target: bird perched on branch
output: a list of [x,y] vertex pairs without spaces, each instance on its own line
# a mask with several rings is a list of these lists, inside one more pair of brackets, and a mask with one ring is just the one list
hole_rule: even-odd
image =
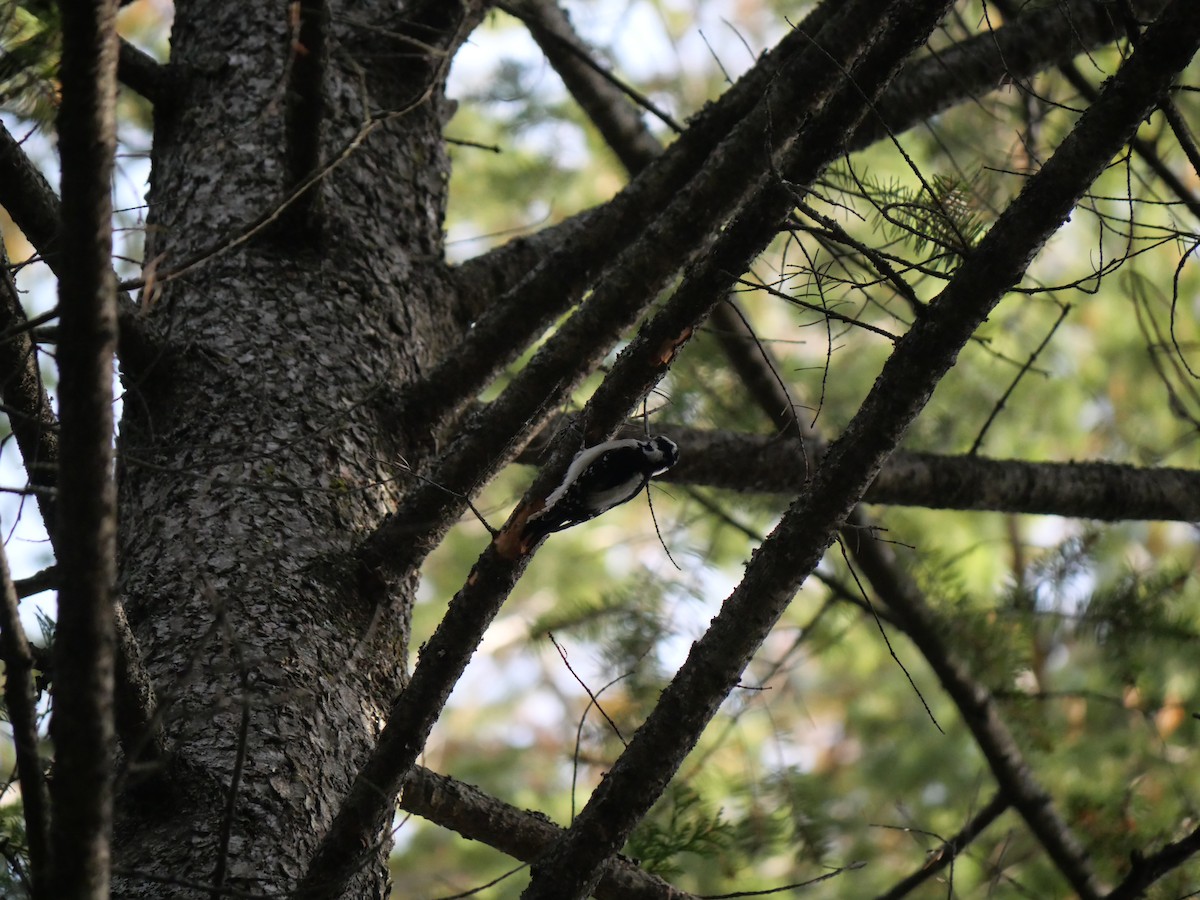
[[524,538],[527,544],[535,543],[549,534],[580,524],[634,498],[648,485],[650,479],[667,471],[677,463],[679,458],[678,445],[664,436],[655,436],[646,440],[626,439],[609,441],[583,450],[575,456],[562,483],[547,497],[544,508],[529,519],[525,525]]

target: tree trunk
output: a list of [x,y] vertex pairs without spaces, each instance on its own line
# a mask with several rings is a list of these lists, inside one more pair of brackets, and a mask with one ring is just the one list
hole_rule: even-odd
[[[118,787],[115,896],[208,896],[189,882],[274,894],[294,885],[346,791],[404,678],[413,580],[388,586],[391,608],[364,608],[345,552],[384,516],[405,486],[396,461],[413,450],[395,445],[378,425],[383,395],[402,388],[443,351],[457,331],[441,268],[442,225],[448,169],[440,135],[449,108],[440,91],[446,67],[412,63],[397,37],[423,10],[396,13],[389,3],[363,3],[349,17],[373,28],[333,22],[323,51],[302,44],[279,5],[198,0],[177,3],[170,63],[182,80],[171,104],[157,107],[146,260],[161,273],[204,258],[186,273],[158,284],[146,315],[167,348],[146,370],[126,371],[119,480],[121,596],[156,685],[169,756],[162,763],[130,767]],[[295,170],[304,137],[318,140],[319,164],[341,160],[304,198],[252,232],[310,172]],[[347,897],[384,896],[387,842],[381,834],[377,865],[361,873]],[[293,102],[302,65],[324,66],[324,104]],[[434,13],[421,33],[455,34]],[[139,873],[170,874],[174,885],[144,879]],[[341,154],[367,131],[353,153]]]

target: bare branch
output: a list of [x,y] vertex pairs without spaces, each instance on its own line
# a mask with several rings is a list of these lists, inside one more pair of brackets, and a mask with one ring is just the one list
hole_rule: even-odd
[[[520,810],[484,793],[474,786],[415,765],[405,780],[399,802],[400,807],[439,825],[454,830],[465,838],[485,843],[519,860],[532,862],[563,833],[563,829],[541,815]],[[646,873],[624,857],[614,857],[608,864],[594,895],[600,900],[698,900],[695,896],[678,889],[654,875]]]
[[22,599],[57,587],[57,579],[58,575],[56,566],[50,566],[31,576],[13,581],[18,597]]
[[1168,844],[1155,853],[1148,856],[1133,854],[1130,873],[1106,896],[1105,900],[1133,900],[1144,895],[1146,888],[1165,875],[1185,862],[1200,850],[1200,827],[1179,840]]
[[[1180,148],[1191,165],[1193,174],[1200,175],[1200,151],[1182,114],[1169,93],[1162,98],[1159,107]],[[1136,48],[1140,44],[1141,36],[1137,26],[1138,20],[1137,15],[1130,0],[1122,0],[1120,8],[1126,25],[1126,33],[1131,45]]]
[[[1120,37],[1121,32],[1105,5],[1086,0],[1051,3],[998,28],[909,64],[880,102],[878,118],[869,121],[847,141],[851,149],[861,149],[887,137],[888,131],[898,134],[962,102],[970,101],[1013,80],[1025,79],[1053,65],[1067,61]],[[1141,13],[1154,17],[1165,5],[1165,0],[1143,0],[1136,5]]]
[[0,125],[0,203],[53,271],[58,275],[63,267],[62,255],[57,242],[60,216],[58,200],[48,182],[23,150],[20,144],[4,126]]
[[[764,348],[747,340],[752,334],[745,322],[728,307],[722,305],[717,314],[725,313],[717,326],[722,346],[760,405],[780,429],[798,437],[801,431],[785,387],[773,376],[777,369]],[[1008,801],[1003,791],[935,861],[899,884],[888,896],[902,896],[952,860],[958,849],[1007,808]],[[843,530],[847,544],[856,555],[868,557],[866,566],[869,576],[884,586],[896,583],[893,560],[887,566],[871,541],[863,541],[859,536],[860,529],[849,527]],[[1011,752],[999,755],[1007,769],[1008,782],[1037,786],[1014,745],[995,729],[983,732],[990,748],[1007,747]],[[802,442],[772,440],[766,446],[788,450],[783,463],[796,489],[800,488],[809,471]],[[1051,854],[1059,847],[1072,847],[1070,834],[1058,821],[1047,803],[1043,818],[1050,820],[1050,827],[1044,829],[1043,840],[1050,840]],[[744,472],[749,461],[756,466],[763,462],[760,454],[744,447],[729,467],[730,471]],[[714,463],[713,454],[697,449],[697,453],[683,453],[683,459],[699,460],[702,466]],[[824,449],[824,443],[811,434],[813,452],[820,454]],[[994,716],[993,725],[1002,728],[999,718]],[[970,684],[971,692],[978,693],[982,689]],[[780,471],[764,467],[763,471]],[[972,711],[964,707],[964,715]],[[992,751],[989,758],[998,756]]]
[[[766,351],[759,347],[756,355],[746,337],[752,336],[744,322],[729,311],[718,325],[718,334],[727,353],[763,408],[781,429],[798,433],[798,423],[787,417],[791,411],[791,403],[785,388],[772,376],[775,370]],[[764,465],[761,471],[788,471],[794,488],[799,489],[808,471],[802,447],[798,442],[773,440],[759,444],[786,450],[781,469],[770,468],[770,464]],[[897,573],[882,570],[879,554],[865,550],[853,529],[849,529],[848,541],[853,550],[871,556],[870,572],[880,582],[891,583]],[[762,455],[747,447],[743,447],[726,461],[729,471],[746,472],[747,462],[756,467],[764,462]],[[941,856],[939,865],[927,867],[900,884],[890,896],[900,896],[954,857],[952,851]],[[998,815],[1009,804],[1002,793],[973,825],[980,829]],[[684,452],[684,459],[698,461],[700,466],[719,464],[711,452],[696,447],[696,452]],[[1025,766],[1009,740],[1008,745],[1013,752],[1006,757],[1009,762]],[[1092,502],[1106,496],[1106,492],[1086,491],[1085,496]],[[1070,840],[1069,833],[1064,839],[1059,831],[1051,831],[1058,839],[1056,846]],[[901,476],[895,483],[911,488],[912,480]],[[677,479],[686,480],[688,471],[685,467],[681,472],[672,473]],[[998,745],[995,735],[988,733],[993,749]],[[1025,777],[1019,783],[1030,783],[1027,770],[1023,770]],[[1173,499],[1180,495],[1173,490],[1166,493]],[[945,497],[946,493],[931,492],[927,495]],[[818,452],[824,449],[820,441],[813,449]],[[1200,516],[1200,503],[1196,503],[1195,514]],[[940,467],[931,471],[946,473],[946,469]],[[970,838],[965,834],[961,837],[964,843]],[[1056,485],[1062,484],[1056,478],[1052,483]],[[1145,495],[1137,493],[1139,501]],[[876,481],[877,487],[885,476]],[[1195,491],[1184,493],[1195,496]],[[959,484],[969,483],[965,478]],[[1192,518],[1191,511],[1184,516]],[[727,312],[723,306],[719,312]]]
[[161,112],[165,112],[165,107],[171,103],[174,86],[167,67],[159,63],[152,57],[122,38],[119,45],[118,68],[118,78],[121,83],[150,101]]
[[[1130,146],[1146,163],[1156,175],[1192,214],[1195,219],[1200,223],[1200,197],[1190,190],[1176,174],[1162,159],[1152,144],[1136,135],[1130,142]],[[1095,101],[1099,91],[1084,77],[1075,64],[1069,61],[1058,64],[1058,69],[1067,81],[1089,104]],[[992,0],[993,5],[1008,19],[1015,19],[1018,13],[1010,0]]]
[[[554,0],[514,0],[505,7],[521,18],[555,70],[629,172],[640,171],[661,153],[661,145],[645,125],[640,114],[628,101],[632,99],[644,106],[646,101],[630,89],[617,85],[611,76],[592,60],[591,55],[572,27],[567,15]],[[659,114],[677,133],[684,130],[669,118]],[[805,26],[812,29],[813,23],[806,19]]]
[[[335,897],[380,828],[389,807],[387,802],[414,761],[441,709],[487,627],[531,557],[518,536],[533,505],[521,505],[481,557],[425,648],[411,680],[393,707],[379,743],[359,775],[298,889],[299,897]],[[546,400],[547,385],[575,381],[597,357],[596,334],[609,334],[613,324],[607,309],[627,310],[637,286],[615,278],[599,288],[593,299],[556,334],[495,402],[476,416],[476,425],[462,436],[395,515],[364,546],[361,559],[369,572],[398,571],[415,564],[444,530],[446,511],[461,512],[463,502],[456,495],[469,494],[481,479],[480,467],[498,464],[496,430],[528,422]],[[695,325],[724,294],[733,278],[727,268],[739,269],[768,242],[787,205],[788,192],[772,185],[757,192],[700,267],[689,275],[666,307],[643,328],[583,412],[585,439],[594,443],[620,426],[630,408],[666,370]],[[815,136],[835,133],[862,112],[862,104],[845,104],[847,87],[817,95],[823,106],[811,125]],[[544,498],[552,479],[560,477],[573,450],[569,434],[559,440],[553,462],[542,471],[529,495]],[[671,216],[688,215],[693,198],[672,207]],[[863,81],[880,80],[884,74],[864,64]],[[809,163],[801,151],[795,164]],[[874,47],[866,58],[876,66]],[[654,253],[664,253],[655,242]]]
[[[575,33],[565,13],[553,0],[521,0],[513,5],[578,103],[596,126],[630,173],[638,173],[662,153],[662,147],[622,92],[610,79],[599,77],[582,41]],[[727,297],[726,302],[715,307],[710,318],[718,340],[735,370],[781,432],[800,434],[799,423],[785,385],[778,375],[778,368],[765,352],[732,297]],[[809,31],[817,30],[828,15],[830,5],[826,3],[806,19],[802,27]]]
[[[470,420],[453,446],[424,473],[429,481],[412,491],[400,509],[364,545],[361,555],[367,566],[400,573],[418,564],[463,511],[462,495],[468,495],[515,455],[517,442],[538,425],[545,409],[560,402],[640,315],[659,290],[687,260],[703,257],[703,265],[689,276],[689,295],[674,316],[657,320],[666,331],[655,333],[664,367],[688,336],[683,332],[720,298],[744,266],[772,237],[787,208],[788,193],[777,186],[748,185],[748,156],[768,165],[769,135],[780,148],[793,143],[766,128],[776,104],[796,103],[787,110],[789,121],[809,110],[803,140],[795,143],[795,158],[780,163],[813,174],[825,162],[819,149],[842,135],[864,108],[859,90],[821,55],[816,61],[803,56],[780,82],[802,85],[801,95],[770,93],[711,156],[688,190],[673,198],[622,256],[584,305],[551,337],[497,400]],[[521,305],[498,304],[497,319],[483,320],[428,378],[407,393],[400,419],[434,425],[478,390],[499,356],[513,351],[510,327],[523,331],[527,295],[523,292]],[[859,57],[870,38],[849,25],[881,18],[845,6],[834,23],[843,29],[823,47],[847,62]],[[710,229],[716,213],[744,200],[743,227],[726,229],[721,252],[707,251],[715,239]],[[860,0],[871,8],[886,0]],[[641,395],[617,393],[626,402]],[[755,188],[748,201],[742,194]]]
[[[765,566],[767,541],[751,563],[745,579],[692,652],[648,719],[562,840],[534,869],[526,900],[584,897],[595,883],[600,864],[626,840],[635,824],[647,813],[723,698],[737,683],[741,671],[794,592],[795,583],[781,587],[755,581],[755,562]],[[853,124],[915,46],[923,41],[944,10],[946,4],[913,2],[898,9],[893,4],[885,21],[874,20],[879,30],[853,68],[843,89],[808,125],[817,135],[843,115],[842,126]],[[662,314],[695,295],[709,294],[709,310],[729,289],[735,276],[728,270],[746,264],[756,250],[762,250],[762,227],[776,225],[791,204],[791,195],[782,185],[771,183],[728,225],[703,264],[689,272]],[[814,177],[822,164],[810,147],[837,146],[805,135],[796,142],[797,152],[779,165],[790,176],[803,183]],[[752,612],[737,600],[742,589],[754,595],[756,605],[775,594],[779,600],[777,610]],[[800,571],[808,572],[806,551],[814,567],[829,540],[802,549],[798,555]],[[722,618],[738,607],[738,621],[723,635]],[[588,404],[595,405],[611,382],[618,383],[615,369]],[[630,351],[650,332],[662,313],[639,333]],[[661,716],[672,720],[671,737],[660,733]],[[797,572],[774,570],[774,577],[795,578]],[[869,28],[858,9],[853,9],[864,32]],[[720,646],[720,662],[705,645]],[[619,769],[625,778],[613,781]]]
[[[863,498],[865,502],[887,505],[1064,516],[1109,521],[1133,520],[1200,521],[1200,470],[1172,468],[1149,468],[1106,462],[1037,462],[898,451],[886,462]],[[705,431],[664,425],[661,431],[681,446],[681,462],[661,480],[743,492],[793,494],[803,488],[807,473],[802,452],[812,454],[817,445],[766,436]],[[521,457],[519,461],[534,463],[533,453]]]
[[[577,302],[588,287],[599,285],[587,306],[618,293],[636,304],[638,314],[688,261],[702,256],[714,229],[757,189],[756,183],[794,142],[796,132],[842,83],[842,72],[828,64],[830,57],[849,67],[864,51],[856,21],[884,18],[887,4],[879,0],[861,0],[867,10],[854,20],[858,4],[840,4],[815,38],[799,28],[788,36],[703,116],[697,118],[671,148],[600,209],[576,217],[551,245],[534,238],[529,244],[534,256],[519,254],[498,264],[507,275],[476,266],[463,266],[461,284],[506,282],[504,297],[489,296],[477,307],[484,310],[465,340],[405,399],[407,419],[425,422],[435,429],[466,403],[557,316]],[[630,320],[627,313],[597,334],[596,343]]]
[[116,285],[111,265],[111,178],[114,160],[117,38],[115,0],[62,3],[63,41],[61,72],[62,96],[58,124],[63,196],[60,238],[55,247],[71,263],[60,272],[60,408],[62,416],[59,483],[58,562],[61,577],[54,654],[56,692],[50,728],[56,747],[56,775],[51,787],[55,897],[101,900],[109,895],[114,745],[113,680],[114,655],[115,491],[112,476],[113,449],[112,377],[117,335]]
[[1070,304],[1062,304],[1059,316],[1041,341],[1030,354],[994,405],[968,452],[968,456],[975,456],[982,445],[988,431],[1006,405],[1019,383],[1032,368],[1038,357],[1047,346],[1071,310]]

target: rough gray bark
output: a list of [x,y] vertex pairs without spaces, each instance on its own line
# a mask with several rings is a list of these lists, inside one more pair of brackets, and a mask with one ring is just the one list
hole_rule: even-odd
[[[155,295],[143,303],[148,321],[172,348],[143,371],[129,372],[120,450],[121,593],[157,686],[171,763],[131,777],[117,800],[117,896],[191,897],[220,870],[228,888],[278,894],[295,883],[403,680],[413,578],[386,585],[396,604],[388,609],[363,607],[353,571],[334,563],[393,506],[403,484],[393,463],[407,449],[381,437],[376,424],[382,385],[404,385],[442,353],[454,331],[439,273],[447,165],[440,136],[448,108],[440,93],[441,70],[395,52],[394,40],[423,10],[361,3],[374,29],[332,24],[330,38],[339,48],[323,75],[328,114],[320,128],[322,161],[334,160],[362,130],[364,110],[378,118],[366,139],[314,189],[324,201],[319,241],[301,229],[271,228],[171,281],[160,277],[180,262],[202,256],[278,208],[290,185],[284,106],[275,100],[297,53],[280,7],[201,0],[176,4],[171,69],[179,79],[178,102],[157,114],[146,260],[156,265]],[[358,874],[347,897],[384,895],[383,835],[369,866]],[[452,50],[463,10],[454,5],[433,13],[430,25]]]

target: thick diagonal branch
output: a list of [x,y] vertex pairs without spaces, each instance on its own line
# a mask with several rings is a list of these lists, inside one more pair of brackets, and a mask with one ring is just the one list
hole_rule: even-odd
[[21,143],[0,123],[0,203],[56,275],[63,268],[63,258],[57,241],[59,224],[59,202],[48,182],[22,149]]
[[[1136,136],[1129,142],[1133,150],[1191,213],[1196,220],[1200,221],[1200,199],[1165,162],[1153,144],[1145,139]],[[1058,69],[1069,84],[1089,103],[1094,102],[1099,91],[1087,80],[1074,63],[1065,61],[1058,64]],[[1007,20],[1015,20],[1019,18],[1017,9],[1011,0],[992,0],[993,4]]]
[[[684,718],[682,752],[657,759],[648,779],[635,774],[636,789],[619,791],[615,796],[602,797],[603,784],[583,811],[589,822],[577,821],[554,849],[534,869],[534,878],[523,896],[528,900],[583,897],[591,889],[603,860],[618,849],[658,797],[700,732],[691,733],[689,726],[711,717],[720,699],[716,692],[693,685],[686,689],[678,678],[671,686],[713,705],[693,719]],[[746,205],[728,225],[704,261],[691,269],[661,315],[642,329],[629,352],[633,352],[640,341],[652,338],[657,321],[682,303],[706,297],[705,313],[725,296],[738,274],[765,245],[770,234],[763,231],[777,225],[791,205],[791,196],[780,184],[765,183],[760,195]],[[945,8],[945,4],[913,2],[891,10],[882,33],[849,76],[846,94],[837,98],[839,109],[861,118],[902,62],[928,35]],[[805,184],[821,170],[820,153],[839,142],[835,135],[825,135],[827,143],[802,139],[780,167],[787,176]],[[603,395],[608,387],[619,384],[616,369],[588,404],[611,417],[620,407]],[[724,690],[730,690],[749,656],[744,657]],[[642,757],[630,765],[639,766],[650,762]],[[650,718],[654,719],[662,708],[661,702]],[[618,766],[631,755],[627,749]]]
[[1166,874],[1184,863],[1200,851],[1200,828],[1196,828],[1184,837],[1168,844],[1151,855],[1136,854],[1133,858],[1130,873],[1107,895],[1104,900],[1131,900],[1144,896],[1147,888]]

